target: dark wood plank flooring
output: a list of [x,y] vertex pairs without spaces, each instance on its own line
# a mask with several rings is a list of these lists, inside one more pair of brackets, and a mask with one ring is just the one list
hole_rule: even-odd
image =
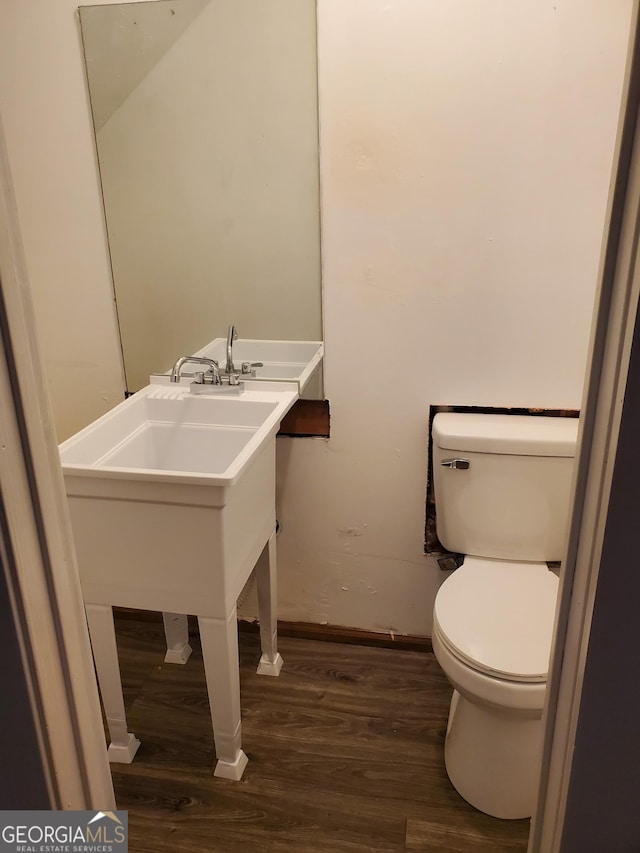
[[116,623],[129,727],[143,742],[132,765],[111,765],[119,809],[128,809],[131,853],[188,851],[192,853],[269,851],[295,853],[338,853],[342,851],[526,851],[529,821],[499,821],[475,811],[451,787],[443,767],[443,743],[451,690],[432,654],[287,638],[279,640],[285,664],[279,679],[256,675],[260,639],[253,633],[240,633],[243,745],[250,762],[240,783],[217,779],[212,774],[214,754],[206,686],[198,637],[192,637],[194,652],[186,666],[164,664],[162,622],[119,618]]

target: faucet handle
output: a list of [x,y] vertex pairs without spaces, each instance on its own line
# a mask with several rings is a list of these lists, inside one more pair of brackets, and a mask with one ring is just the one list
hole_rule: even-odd
[[241,374],[249,374],[254,373],[253,368],[260,367],[264,366],[262,362],[250,362],[246,361],[241,363]]
[[217,374],[218,366],[214,360],[215,368],[210,367],[205,371],[194,371],[194,382],[199,385],[210,384],[215,385],[220,384],[219,378],[219,374]]

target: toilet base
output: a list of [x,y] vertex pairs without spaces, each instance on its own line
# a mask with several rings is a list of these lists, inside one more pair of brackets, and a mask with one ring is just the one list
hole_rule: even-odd
[[445,744],[445,766],[451,782],[461,796],[478,810],[495,817],[505,819],[518,819],[532,816],[535,804],[540,770],[543,730],[541,717],[524,712],[505,711],[488,705],[476,704],[454,690],[451,704]]

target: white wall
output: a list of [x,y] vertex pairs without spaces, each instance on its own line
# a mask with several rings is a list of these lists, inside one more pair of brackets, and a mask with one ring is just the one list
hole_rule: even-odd
[[[332,412],[331,440],[279,440],[280,617],[428,635],[434,594],[441,579],[435,564],[422,554],[428,410],[433,403],[575,407],[579,406],[632,0],[432,0],[319,0],[319,70],[322,174],[325,379]],[[107,404],[82,364],[85,337],[111,357],[111,377],[119,376],[86,101],[72,3],[8,0],[0,12],[0,92],[34,294],[45,306],[39,313],[47,364],[54,379],[61,349],[74,356],[83,411],[70,419],[68,387],[53,381],[54,404],[62,430],[96,416]],[[59,310],[51,323],[47,293],[81,306],[75,315]]]
[[431,632],[431,605],[442,576],[432,560],[423,556],[424,504],[427,461],[427,419],[430,404],[474,404],[508,406],[579,407],[626,50],[631,2],[560,2],[378,0],[321,0],[319,7],[319,73],[325,341],[325,389],[332,411],[331,442],[280,442],[280,604],[282,617],[426,634]]

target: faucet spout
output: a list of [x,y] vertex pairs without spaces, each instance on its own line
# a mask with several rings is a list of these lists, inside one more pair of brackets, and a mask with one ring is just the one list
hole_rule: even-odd
[[213,384],[217,385],[221,384],[220,373],[218,363],[214,360],[207,358],[192,356],[184,356],[177,360],[171,372],[170,381],[175,383],[179,382],[182,368],[186,363],[190,362],[202,365],[207,365],[213,376]]
[[233,343],[238,337],[235,327],[232,323],[228,329],[226,349],[226,360],[225,373],[230,374],[235,372],[233,361]]

